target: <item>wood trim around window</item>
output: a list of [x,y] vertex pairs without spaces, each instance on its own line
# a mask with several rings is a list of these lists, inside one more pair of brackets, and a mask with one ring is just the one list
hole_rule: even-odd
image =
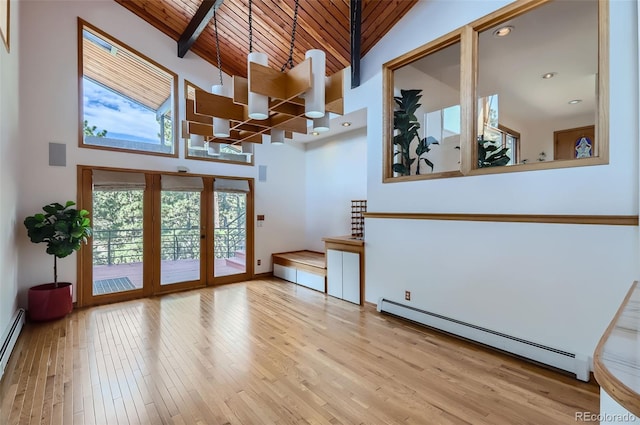
[[[598,0],[598,67],[597,84],[598,92],[595,122],[596,130],[595,156],[590,158],[536,162],[497,167],[477,168],[476,129],[476,90],[478,74],[478,33],[517,17],[551,1],[552,0],[517,0],[508,5],[388,62],[383,65],[383,165],[382,182],[388,183],[474,175],[494,174],[598,165],[605,165],[609,163],[609,8],[609,0]],[[394,148],[392,139],[394,103],[393,99],[394,81],[394,71],[410,63],[426,56],[459,40],[461,44],[461,95],[460,104],[462,117],[460,141],[461,153],[460,172],[452,172],[394,177],[392,169]]]
[[[146,155],[168,157],[179,157],[180,123],[178,85],[179,78],[177,74],[123,42],[84,20],[78,16],[77,21],[78,78],[78,147],[82,148],[102,150],[131,153]],[[105,38],[112,40],[118,45],[165,72],[173,77],[172,90],[172,121],[172,129],[173,153],[151,152],[124,148],[90,145],[84,144],[84,131],[83,124],[84,118],[83,95],[84,97],[83,84],[84,71],[83,62],[84,58],[83,43],[83,30],[85,27]]]
[[[101,170],[139,173],[145,175],[146,185],[144,196],[145,219],[143,225],[144,244],[143,249],[145,261],[143,267],[143,288],[131,291],[102,295],[95,297],[84,290],[89,287],[87,282],[93,282],[93,270],[91,244],[81,249],[78,254],[77,269],[77,283],[76,290],[78,307],[109,303],[191,289],[252,279],[254,275],[255,242],[254,199],[254,178],[223,176],[162,171],[104,167],[99,166],[77,165],[77,207],[87,209],[90,213],[89,217],[93,222],[92,201],[92,178],[93,170]],[[203,221],[206,216],[212,217],[213,199],[213,182],[215,178],[246,180],[249,185],[246,208],[246,266],[245,273],[213,278],[213,244],[200,251],[208,258],[201,266],[201,282],[184,282],[162,286],[160,282],[160,258],[153,258],[160,243],[159,224],[160,217],[156,214],[152,217],[147,217],[153,205],[158,211],[160,204],[160,175],[203,177],[204,187],[201,202],[201,232],[207,237],[202,243],[214,240],[213,227]]]

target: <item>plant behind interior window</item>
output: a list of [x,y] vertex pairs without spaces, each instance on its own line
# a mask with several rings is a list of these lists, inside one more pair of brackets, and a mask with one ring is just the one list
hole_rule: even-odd
[[485,140],[483,135],[479,135],[477,140],[478,144],[478,168],[498,166],[505,166],[510,162],[510,158],[507,154],[509,148],[497,146],[492,140]]
[[[393,171],[403,176],[407,176],[411,174],[411,168],[416,159],[418,160],[416,167],[416,175],[420,174],[421,159],[433,170],[434,164],[428,159],[421,156],[430,151],[430,145],[440,143],[433,137],[429,136],[421,139],[418,132],[420,128],[420,124],[415,115],[416,110],[422,105],[418,102],[422,96],[420,88],[413,90],[401,90],[401,96],[395,96],[394,99],[397,107],[394,111],[394,129],[398,132],[394,135],[393,142],[394,146],[398,146],[398,150],[394,154],[394,161],[399,155],[399,162],[394,162],[393,166]],[[416,138],[418,141],[415,151],[417,157],[412,158],[410,149],[412,143]]]

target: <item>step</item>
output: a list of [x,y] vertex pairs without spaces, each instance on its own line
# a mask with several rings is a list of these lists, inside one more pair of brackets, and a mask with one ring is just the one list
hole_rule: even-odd
[[232,267],[244,270],[246,269],[245,259],[243,258],[231,257],[230,258],[226,258],[225,261],[226,265]]
[[239,258],[246,259],[246,254],[244,250],[236,250],[235,253],[234,252],[236,258]]

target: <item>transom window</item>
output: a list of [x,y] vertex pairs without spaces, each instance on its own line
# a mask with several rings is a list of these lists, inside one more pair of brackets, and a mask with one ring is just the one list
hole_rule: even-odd
[[78,19],[78,24],[80,45],[79,49],[80,73],[80,147],[87,147],[131,151],[172,156],[176,156],[174,122],[177,76],[172,72],[82,20]]

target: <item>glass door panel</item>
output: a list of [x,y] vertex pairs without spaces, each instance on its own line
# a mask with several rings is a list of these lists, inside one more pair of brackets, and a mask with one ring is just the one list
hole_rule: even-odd
[[182,282],[201,281],[200,243],[201,233],[200,225],[201,219],[201,191],[172,191],[162,190],[161,195],[161,239],[160,243],[161,257],[161,285],[169,285]]
[[247,193],[218,190],[214,190],[214,205],[213,214],[214,236],[214,277],[219,277],[243,274],[247,272],[246,260],[247,234],[246,216],[247,208]]
[[92,296],[98,296],[137,290],[143,288],[143,201],[144,189],[100,190],[96,188],[93,193],[92,215],[93,236],[92,251],[93,274]]

